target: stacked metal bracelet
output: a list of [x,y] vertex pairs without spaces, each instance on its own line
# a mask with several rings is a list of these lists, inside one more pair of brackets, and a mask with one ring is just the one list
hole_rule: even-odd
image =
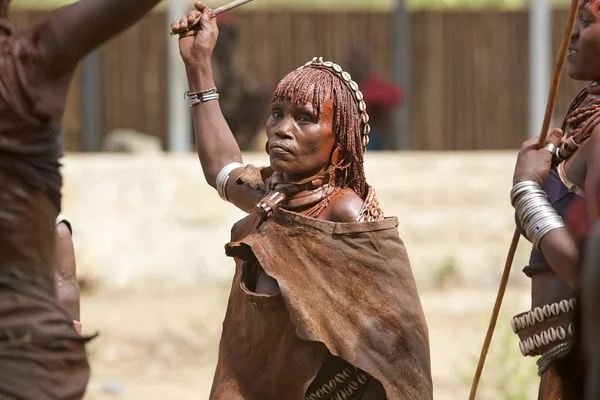
[[220,96],[217,91],[217,87],[197,92],[186,92],[186,96],[188,99],[190,107],[192,107],[198,104],[203,103],[214,100],[219,100]]
[[532,242],[535,248],[539,250],[539,246],[543,237],[550,232],[565,226],[562,219],[548,201],[545,193],[537,182],[533,181],[524,181],[516,184],[511,191],[511,203],[517,212],[517,217],[526,233],[526,237]]
[[231,172],[236,169],[244,166],[242,163],[233,162],[223,167],[217,176],[216,181],[216,188],[219,195],[223,200],[229,202],[229,200],[226,192],[228,180],[229,180]]

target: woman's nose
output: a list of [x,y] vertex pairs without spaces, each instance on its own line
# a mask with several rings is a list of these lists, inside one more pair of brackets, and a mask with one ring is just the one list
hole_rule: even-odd
[[288,138],[288,139],[293,137],[292,132],[294,121],[292,117],[287,117],[282,119],[280,123],[278,125],[276,130],[275,135],[280,138]]

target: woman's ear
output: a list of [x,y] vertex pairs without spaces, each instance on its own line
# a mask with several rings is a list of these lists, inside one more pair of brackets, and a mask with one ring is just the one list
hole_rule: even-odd
[[346,153],[339,148],[339,146],[336,146],[333,151],[332,153],[331,160],[331,164],[334,166],[340,166],[346,158]]

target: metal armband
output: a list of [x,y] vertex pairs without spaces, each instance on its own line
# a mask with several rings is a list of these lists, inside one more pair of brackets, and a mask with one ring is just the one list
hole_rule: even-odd
[[226,192],[228,182],[230,177],[230,173],[234,170],[245,166],[241,163],[233,162],[223,167],[217,176],[216,181],[216,188],[219,195],[223,200],[229,202],[229,199]]

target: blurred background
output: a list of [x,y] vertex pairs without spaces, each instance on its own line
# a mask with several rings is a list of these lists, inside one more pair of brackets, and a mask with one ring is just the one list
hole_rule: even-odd
[[[270,96],[280,78],[317,55],[341,64],[359,82],[369,107],[373,128],[366,164],[368,181],[375,187],[385,213],[399,217],[399,232],[407,246],[429,324],[436,400],[466,399],[489,319],[514,226],[509,194],[517,151],[523,140],[539,134],[554,59],[566,20],[568,1],[526,0],[258,0],[219,18],[220,36],[213,60],[223,111],[244,152],[245,162],[266,165],[264,129]],[[183,96],[187,86],[175,39],[168,36],[168,23],[191,9],[192,1],[172,0],[159,5],[149,16],[92,54],[80,66],[72,85],[64,120],[63,210],[73,225],[79,277],[82,290],[82,319],[85,333],[101,332],[88,348],[93,372],[86,399],[208,399],[220,333],[234,266],[223,252],[232,224],[244,215],[225,202],[206,183],[194,152],[190,110]],[[480,388],[479,399],[533,400],[538,382],[534,360],[522,358],[508,318],[529,308],[529,282],[521,273],[531,247],[523,238],[516,258],[509,287]],[[43,19],[51,10],[69,1],[14,0],[10,19],[21,30]],[[586,83],[570,81],[564,72],[552,126],[559,125],[572,97]],[[206,1],[215,8],[227,1]]]

